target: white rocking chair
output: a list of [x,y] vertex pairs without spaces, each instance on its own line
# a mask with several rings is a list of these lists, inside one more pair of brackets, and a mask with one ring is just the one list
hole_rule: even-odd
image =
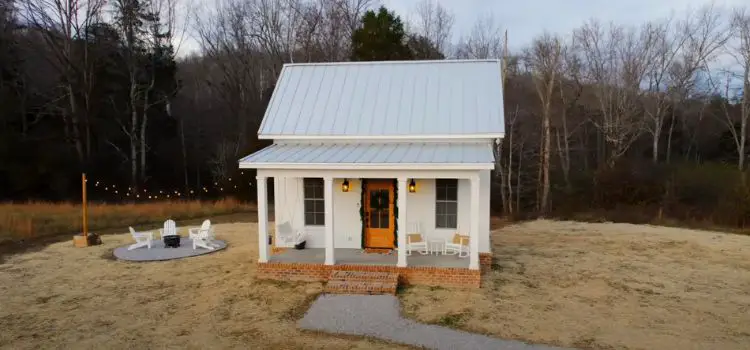
[[205,220],[202,224],[200,228],[189,228],[189,237],[192,241],[194,250],[198,248],[198,247],[211,250],[215,250],[216,244],[212,242],[215,238],[214,233],[209,220]]
[[459,258],[464,258],[469,256],[469,235],[461,235],[458,233],[456,233],[451,240],[446,240],[444,247],[444,254],[458,255]]
[[469,236],[456,233],[451,240],[445,240],[445,249],[444,254],[458,255],[459,258],[465,258],[469,256]]
[[407,225],[407,243],[406,252],[407,256],[411,255],[412,251],[416,250],[418,252],[423,255],[425,255],[429,253],[428,245],[426,240],[421,231],[420,224],[417,222],[412,222]]
[[132,236],[136,243],[129,246],[128,250],[136,249],[144,246],[150,249],[152,245],[153,237],[153,232],[136,232],[132,227],[128,227]]

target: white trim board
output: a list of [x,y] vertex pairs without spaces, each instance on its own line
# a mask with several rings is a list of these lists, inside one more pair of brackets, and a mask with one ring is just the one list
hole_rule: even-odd
[[431,164],[427,163],[331,163],[255,163],[239,162],[239,168],[244,169],[264,169],[297,170],[395,170],[487,170],[493,170],[496,164],[490,163],[435,163]]
[[259,134],[257,139],[272,140],[290,140],[302,142],[320,140],[334,140],[349,141],[354,140],[361,141],[365,140],[396,141],[402,141],[407,140],[411,142],[419,142],[423,140],[483,140],[491,141],[491,140],[504,138],[505,133],[490,133],[488,134],[464,134],[442,135],[286,135],[264,134]]

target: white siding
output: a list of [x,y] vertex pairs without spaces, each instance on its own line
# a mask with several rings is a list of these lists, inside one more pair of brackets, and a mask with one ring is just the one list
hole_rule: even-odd
[[[345,193],[341,191],[342,178],[336,178],[334,182],[334,224],[335,248],[361,248],[361,222],[360,218],[361,182],[357,179],[350,179],[350,191]],[[303,185],[302,178],[275,178],[275,208],[277,225],[289,220],[294,228],[304,230],[308,236],[308,248],[325,248],[324,227],[304,227],[304,211]],[[407,194],[407,222],[420,221],[423,233],[430,239],[448,239],[457,231],[452,229],[435,229],[435,179],[416,179],[417,192]],[[479,252],[489,252],[489,171],[480,171],[480,231]],[[470,224],[470,181],[466,179],[458,179],[458,229],[461,233],[469,234]]]

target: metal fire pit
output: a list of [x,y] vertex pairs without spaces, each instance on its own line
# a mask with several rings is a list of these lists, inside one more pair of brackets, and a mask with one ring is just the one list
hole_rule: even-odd
[[170,235],[168,236],[164,236],[163,239],[165,247],[170,248],[178,248],[180,245],[180,236],[178,235]]

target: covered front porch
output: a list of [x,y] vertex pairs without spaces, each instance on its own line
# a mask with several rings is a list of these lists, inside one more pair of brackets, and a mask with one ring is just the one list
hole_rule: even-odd
[[[257,168],[259,263],[275,262],[321,264],[329,266],[352,265],[389,265],[393,267],[443,267],[476,270],[480,269],[479,254],[489,252],[489,193],[490,171],[495,165],[489,143],[426,143],[371,143],[275,144],[240,161],[240,168]],[[413,226],[427,240],[448,242],[456,233],[468,237],[468,256],[460,257],[453,255],[423,256],[417,253],[407,256],[407,236],[414,233]],[[283,227],[296,233],[302,232],[307,238],[307,249],[300,251],[288,251],[271,256],[268,235],[274,231],[274,242],[279,243],[279,229]],[[274,227],[268,227],[268,180],[273,180],[276,218]],[[390,255],[363,254],[363,248],[378,248],[393,249]],[[378,203],[388,202],[385,208],[372,205],[376,198]],[[442,195],[442,187],[452,189],[450,194]],[[274,246],[290,248],[288,241]],[[382,216],[373,215],[373,209],[379,210]]]
[[[397,264],[398,254],[369,253],[362,249],[342,248],[334,248],[334,254],[336,258],[336,263],[342,265],[362,265],[393,266]],[[455,255],[434,255],[430,254],[424,255],[415,252],[407,258],[409,266],[420,267],[469,268],[469,259],[465,258],[460,258]],[[269,262],[274,263],[297,263],[324,264],[325,260],[325,249],[321,248],[313,248],[304,250],[286,249],[270,256]]]

